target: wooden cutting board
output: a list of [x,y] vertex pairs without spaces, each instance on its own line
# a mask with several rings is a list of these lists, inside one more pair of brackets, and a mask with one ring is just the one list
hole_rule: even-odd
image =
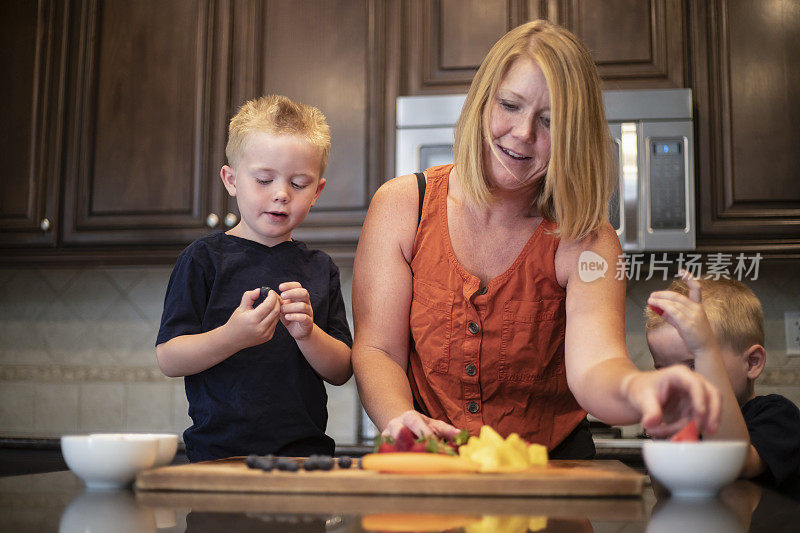
[[242,457],[223,460],[150,469],[139,474],[135,485],[137,490],[150,490],[316,494],[371,494],[506,496],[639,496],[642,491],[644,476],[617,461],[600,460],[588,461],[550,461],[549,467],[518,473],[489,474],[485,473],[409,474],[392,474],[361,470],[357,468],[326,471],[303,471],[293,472],[277,471],[265,472],[247,467]]

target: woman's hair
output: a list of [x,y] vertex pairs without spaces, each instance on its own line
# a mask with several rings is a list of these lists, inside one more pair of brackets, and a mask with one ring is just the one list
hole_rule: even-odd
[[607,218],[608,203],[613,189],[611,150],[612,142],[606,120],[597,69],[587,49],[573,34],[561,27],[542,20],[535,20],[522,25],[508,32],[489,51],[472,82],[455,131],[454,158],[459,177],[468,197],[475,202],[489,202],[492,196],[483,147],[484,139],[491,146],[489,127],[490,102],[511,65],[519,58],[530,58],[542,69],[550,94],[551,118],[551,153],[546,175],[540,182],[534,203],[542,217],[557,223],[561,237],[570,240],[582,238],[598,228]]
[[[764,345],[765,340],[763,311],[759,299],[744,283],[731,279],[722,277],[718,279],[698,279],[701,288],[702,304],[718,342],[739,353],[743,353],[753,345]],[[667,322],[648,306],[645,311],[646,322],[644,328],[648,331],[663,326]],[[668,290],[687,296],[689,292],[687,284],[682,279],[671,282]]]
[[320,176],[325,172],[330,152],[330,130],[323,113],[315,107],[296,102],[284,96],[276,95],[268,95],[245,102],[229,123],[229,134],[225,152],[229,164],[234,167],[242,155],[249,133],[262,132],[278,135],[296,135],[306,138],[308,142],[321,150],[321,161]]

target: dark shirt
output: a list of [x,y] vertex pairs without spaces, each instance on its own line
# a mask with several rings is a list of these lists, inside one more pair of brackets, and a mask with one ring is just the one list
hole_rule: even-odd
[[789,400],[777,394],[754,397],[742,406],[742,413],[749,432],[751,442],[768,469],[756,480],[781,489],[795,489],[800,483],[800,410]]
[[[185,377],[185,386],[192,425],[184,433],[187,456],[191,462],[255,453],[299,456],[334,453],[334,441],[325,434],[327,419],[327,396],[323,381],[314,371],[285,327],[278,323],[272,339],[265,343],[241,350],[207,370]],[[240,303],[244,292],[265,286],[275,289],[283,282],[296,281],[309,291],[315,324],[334,338],[353,346],[341,293],[338,269],[329,256],[323,252],[309,249],[300,241],[287,241],[272,247],[223,233],[217,233],[199,239],[187,247],[180,255],[169,280],[157,345],[179,336],[208,332],[225,324]]]

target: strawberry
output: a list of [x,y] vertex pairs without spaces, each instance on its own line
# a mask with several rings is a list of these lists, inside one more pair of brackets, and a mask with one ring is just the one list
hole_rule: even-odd
[[408,450],[409,452],[424,453],[427,451],[425,442],[419,442],[419,441],[414,443],[410,449]]
[[398,451],[409,451],[413,445],[416,439],[416,437],[412,431],[408,428],[406,426],[402,426],[399,432],[395,441],[395,445]]
[[385,443],[380,444],[377,450],[377,453],[387,453],[396,452],[398,451],[394,444],[387,442],[383,442]]
[[671,437],[670,441],[677,442],[697,442],[699,439],[699,434],[697,426],[693,420],[692,420],[683,427],[683,428]]

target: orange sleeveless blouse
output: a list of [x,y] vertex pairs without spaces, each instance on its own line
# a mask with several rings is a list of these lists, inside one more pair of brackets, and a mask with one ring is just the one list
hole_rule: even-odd
[[476,435],[485,423],[506,437],[514,431],[527,441],[546,445],[549,451],[565,439],[586,415],[568,388],[564,357],[566,316],[565,311],[566,290],[557,283],[554,261],[559,239],[550,232],[556,224],[542,220],[515,261],[506,271],[490,281],[484,292],[480,290],[480,280],[460,266],[452,249],[447,222],[448,180],[453,164],[426,169],[427,186],[422,213],[412,252],[413,293],[410,314],[411,343],[407,372],[416,406],[422,412]]

